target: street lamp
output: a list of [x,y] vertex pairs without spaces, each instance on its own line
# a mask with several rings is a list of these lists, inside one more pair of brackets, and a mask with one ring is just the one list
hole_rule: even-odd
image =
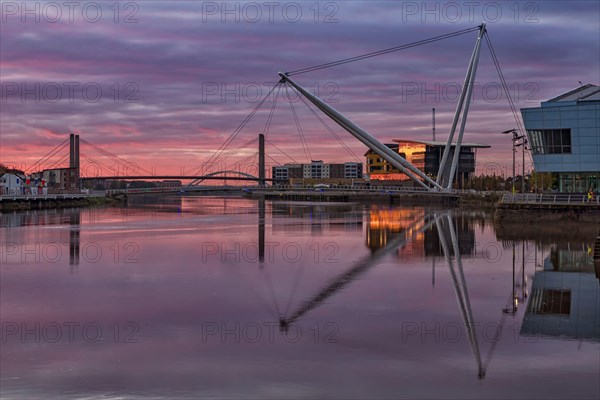
[[[524,138],[524,135],[518,135],[517,131],[514,127],[513,129],[501,132],[503,133],[501,134],[507,134],[511,133],[513,134],[512,141],[512,161],[513,159],[512,168],[512,193],[514,196],[515,192],[515,161],[516,143],[518,140]],[[523,157],[524,159],[524,154]]]
[[521,185],[522,193],[525,193],[525,152],[527,145],[527,138],[523,136],[521,136],[522,140],[523,141],[515,146],[516,147],[523,146],[522,151],[522,183]]

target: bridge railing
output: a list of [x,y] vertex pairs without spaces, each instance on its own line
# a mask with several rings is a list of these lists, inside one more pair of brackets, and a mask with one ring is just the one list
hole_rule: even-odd
[[[376,186],[368,186],[370,187],[363,186],[341,185],[320,186],[318,185],[274,185],[265,189],[268,190],[298,190],[321,191],[334,191],[339,190],[365,192],[398,192],[430,192],[426,189],[421,187],[410,187]],[[457,191],[451,191],[447,193],[454,193]]]
[[552,194],[543,194],[527,193],[525,194],[505,194],[502,199],[502,203],[539,204],[555,204],[578,205],[600,205],[600,196],[594,196],[594,198],[590,200],[587,194],[564,193]]

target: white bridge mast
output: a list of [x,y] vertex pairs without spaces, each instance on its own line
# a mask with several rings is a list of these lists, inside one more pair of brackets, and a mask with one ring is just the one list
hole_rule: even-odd
[[457,168],[461,144],[464,131],[473,89],[475,76],[478,64],[481,44],[483,36],[486,32],[485,23],[482,23],[477,39],[476,44],[471,57],[459,100],[456,109],[450,132],[439,167],[436,182],[443,186],[445,182],[444,175],[445,166],[449,155],[456,128],[460,114],[464,107],[459,134],[454,151],[451,167],[447,182],[446,189],[452,189],[455,172]]
[[473,85],[478,63],[482,38],[486,31],[485,24],[481,24],[475,47],[470,60],[465,80],[455,114],[452,126],[439,168],[436,182],[404,158],[386,146],[334,108],[329,105],[292,80],[286,73],[280,72],[281,81],[289,84],[340,126],[355,137],[373,151],[418,184],[430,191],[444,190],[444,183],[443,174],[460,114],[463,110],[461,124],[448,179],[446,190],[452,190],[453,178],[458,164],[460,149],[473,89]]
[[411,179],[430,191],[431,189],[428,185],[418,178],[419,177],[433,186],[438,189],[442,189],[441,185],[438,184],[429,177],[398,154],[380,142],[367,132],[346,117],[338,111],[296,83],[283,72],[279,72],[279,76],[297,90],[318,108],[344,129],[396,168],[403,172]]

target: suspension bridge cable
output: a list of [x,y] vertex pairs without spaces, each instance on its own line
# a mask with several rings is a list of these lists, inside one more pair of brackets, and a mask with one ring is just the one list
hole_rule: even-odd
[[312,159],[306,140],[297,115],[293,103],[290,98],[288,92],[288,87],[286,84],[286,95],[288,99],[293,116],[294,121],[299,134],[302,146],[308,161],[310,162]]
[[518,119],[518,114],[510,93],[508,86],[505,79],[496,54],[488,34],[486,34],[485,38],[488,45],[492,58],[500,79],[502,87],[506,94],[510,108],[518,128],[522,134],[525,132],[524,128],[519,118]]
[[289,155],[284,151],[274,144],[274,143],[267,139],[265,139],[266,141],[267,142],[280,152],[287,157],[294,163],[298,163],[294,158]]
[[224,156],[218,160],[213,161],[213,166],[217,161],[219,162],[223,162],[225,161],[234,155],[239,151],[245,148],[247,148],[251,145],[258,141],[258,138],[254,138],[234,149],[229,150]]
[[303,96],[302,97],[299,92],[298,94],[302,101],[305,105],[311,112],[321,123],[337,140],[342,146],[357,162],[361,162],[359,158],[352,150],[343,140],[340,136],[335,133],[332,128],[330,128],[319,114],[314,110],[310,106]]
[[240,124],[221,145],[211,156],[200,168],[201,169],[216,162],[222,153],[231,143],[239,133],[243,129],[256,113],[262,106],[266,100],[271,94],[280,84],[280,82],[277,82],[246,117],[244,119]]
[[[510,95],[510,91],[505,79],[498,59],[488,34],[486,31],[485,38],[495,66],[499,76],[503,90],[506,93],[509,105],[514,118],[518,129],[522,135],[525,135],[525,129],[520,118],[513,100]],[[530,151],[527,153],[529,160],[533,165],[533,159]],[[526,146],[525,142],[522,146]]]
[[[232,150],[230,150],[224,158],[220,160],[221,162],[226,160],[233,155],[238,151],[245,147],[247,147],[258,140],[259,139],[255,138]],[[201,164],[188,170],[192,172],[191,175],[200,175],[204,166],[205,163]],[[215,162],[216,164],[216,159]]]
[[48,161],[49,158],[54,156],[57,152],[61,151],[64,147],[66,147],[70,139],[68,138],[62,142],[58,145],[56,146],[47,153],[37,161],[28,168],[28,170],[33,170],[37,165],[39,169],[39,167]]
[[51,153],[55,153],[60,147],[62,147],[67,144],[67,142],[71,139],[67,138],[53,148],[36,162],[31,166],[35,165],[46,158],[47,158],[52,155],[51,154]]
[[47,168],[45,169],[53,169],[57,166],[59,166],[66,162],[70,155],[69,153],[68,153],[63,156],[63,157],[56,161]]
[[267,119],[267,121],[264,132],[265,140],[269,132],[273,117],[274,113],[278,101],[280,90],[281,92],[281,85],[278,85],[277,91],[275,94],[275,96],[271,110]]
[[98,146],[84,139],[80,139],[83,143],[88,145],[97,152],[103,156],[120,165],[124,167],[124,170],[131,168],[132,164],[144,172],[148,173],[149,175],[153,175],[151,171],[141,167],[135,163],[130,162],[121,158],[113,153]]
[[115,175],[115,171],[111,171],[110,169],[103,166],[99,163],[97,161],[81,152],[80,151],[80,156],[81,156],[91,164],[97,166],[100,171],[98,172],[107,171],[107,176]]
[[389,48],[339,60],[313,66],[290,71],[286,73],[289,76],[301,74],[314,71],[341,65],[374,57],[402,50],[427,44],[479,30],[481,26],[474,27],[450,33],[437,36],[431,38],[418,41]]
[[[231,149],[224,158],[219,159],[214,161],[212,165],[214,165],[217,161],[221,162],[225,161],[235,154],[240,150],[248,147],[255,142],[258,141],[258,138],[254,138],[249,141],[243,144],[235,149]],[[202,171],[204,165],[201,165],[190,170],[192,175],[199,175],[208,172],[208,169]],[[188,186],[193,186],[203,181],[203,179],[196,179],[189,183]]]
[[277,160],[271,156],[267,154],[265,154],[265,156],[273,161],[275,165],[281,165],[281,163]]

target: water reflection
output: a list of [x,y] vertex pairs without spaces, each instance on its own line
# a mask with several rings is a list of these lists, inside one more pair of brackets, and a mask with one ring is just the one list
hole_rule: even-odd
[[[410,229],[418,229],[417,221],[422,220],[427,215],[431,215],[435,212],[421,208],[403,209],[384,207],[374,205],[370,207],[365,244],[371,249],[377,249],[385,246],[390,237]],[[410,242],[399,250],[398,255],[405,261],[420,261],[426,258],[444,258],[443,248],[438,231],[438,224],[434,224],[412,238]],[[452,213],[452,223],[455,227],[459,251],[462,256],[475,256],[475,228],[482,225],[483,221],[465,213]],[[446,231],[445,235],[449,237],[449,231]],[[442,224],[447,230],[449,227]]]
[[315,234],[326,234],[332,232],[343,232],[351,234],[352,231],[361,231],[362,227],[364,205],[351,203],[329,204],[325,203],[281,202],[272,202],[271,208],[273,227],[273,233],[305,232]]
[[436,222],[438,217],[428,214],[412,221],[412,223],[406,224],[405,229],[401,230],[386,242],[385,246],[375,249],[368,255],[356,262],[353,266],[334,278],[309,299],[304,301],[300,307],[289,315],[280,315],[279,322],[281,329],[285,330],[302,316],[318,306],[328,298],[344,288],[369,269],[377,264],[383,257],[391,252],[397,251],[398,247],[402,246],[430,227]]
[[600,278],[595,274],[593,259],[593,247],[594,243],[590,241],[581,243],[566,243],[556,244],[551,247],[549,255],[544,259],[542,269],[535,272],[530,298],[523,321],[521,335],[542,335],[551,337],[583,340],[600,341],[600,299],[599,292]]
[[[43,257],[51,259],[55,254],[49,251],[61,251],[60,247],[68,245],[69,263],[72,272],[76,272],[80,261],[80,240],[81,208],[66,208],[62,209],[50,209],[7,212],[0,213],[0,226],[3,230],[2,247],[4,258],[16,255],[26,261],[29,254],[30,259],[38,260]],[[42,248],[40,242],[33,242],[28,250],[27,244],[28,240],[25,229],[15,229],[13,228],[49,226],[65,225],[70,228],[66,231],[61,231],[60,236],[54,238],[55,248]]]
[[[598,348],[599,281],[593,269],[593,235],[584,227],[550,229],[493,225],[490,215],[453,210],[356,204],[284,203],[226,198],[177,198],[161,203],[144,202],[127,208],[50,210],[0,214],[4,257],[7,243],[68,242],[71,276],[63,263],[28,263],[13,255],[2,266],[2,320],[31,326],[37,322],[96,321],[106,332],[131,320],[139,325],[139,344],[114,344],[112,336],[101,343],[65,342],[36,347],[13,340],[2,344],[2,396],[34,399],[32,387],[57,398],[91,398],[119,392],[123,381],[141,398],[150,393],[158,398],[177,398],[172,388],[177,387],[182,397],[334,397],[396,397],[399,389],[406,390],[406,397],[525,397],[537,395],[564,397],[570,393],[564,382],[577,383],[579,392],[590,398],[599,393],[586,382],[599,371],[593,356]],[[331,322],[338,328],[337,343],[314,342],[313,331]],[[264,329],[261,341],[244,341],[245,327],[264,326],[273,327],[274,342]],[[94,263],[84,249],[94,240],[104,251],[102,260]],[[315,252],[315,242],[322,251],[329,242],[338,246],[333,263],[322,262],[327,254]],[[133,242],[139,247],[135,263],[124,262],[123,246]],[[303,251],[304,257],[285,256],[281,249],[288,243]],[[458,340],[443,335],[445,326],[461,329]],[[580,340],[592,351],[573,352],[572,339]],[[295,342],[285,340],[302,328],[303,336]],[[357,383],[346,379],[358,371],[362,377]],[[226,329],[209,335],[205,327]],[[562,367],[564,358],[571,360],[568,372]],[[266,391],[252,392],[258,381]],[[235,371],[235,385],[226,371]]]

